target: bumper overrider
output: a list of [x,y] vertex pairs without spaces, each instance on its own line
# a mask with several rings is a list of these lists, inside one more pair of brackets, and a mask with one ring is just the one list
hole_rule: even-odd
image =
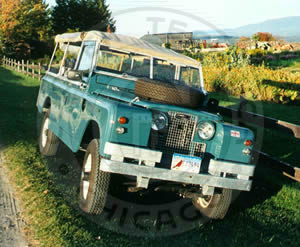
[[[198,174],[174,170],[159,168],[155,167],[155,163],[160,163],[162,155],[162,152],[146,149],[110,143],[108,141],[105,146],[104,153],[111,156],[110,160],[102,158],[100,166],[100,170],[107,172],[133,176],[137,176],[137,187],[148,188],[149,180],[152,179],[167,181],[177,182],[179,183],[230,189],[246,191],[250,191],[252,183],[250,179],[254,174],[255,166],[246,164],[224,161],[210,160],[207,174]],[[127,159],[131,159],[138,160],[138,163],[131,163],[123,162]],[[230,177],[226,176],[230,173]]]

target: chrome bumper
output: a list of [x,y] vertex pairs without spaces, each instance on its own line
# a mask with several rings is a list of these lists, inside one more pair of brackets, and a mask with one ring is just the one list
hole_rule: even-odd
[[[137,176],[137,186],[146,188],[148,187],[149,179],[153,179],[176,182],[180,183],[197,185],[231,189],[246,191],[250,191],[252,185],[252,181],[248,179],[254,174],[255,166],[224,161],[211,160],[209,166],[209,174],[198,174],[160,168],[155,168],[155,162],[159,164],[161,157],[161,152],[115,144],[107,143],[104,152],[111,155],[111,160],[105,159],[101,159],[100,170],[105,172],[114,173],[133,176]],[[133,158],[140,160],[139,164],[135,164],[123,162],[125,158]],[[236,178],[227,177],[228,174],[235,175]]]

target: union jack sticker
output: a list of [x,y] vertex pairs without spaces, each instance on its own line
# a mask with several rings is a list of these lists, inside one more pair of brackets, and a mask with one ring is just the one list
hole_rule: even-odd
[[238,131],[231,130],[231,136],[233,137],[240,138],[240,132]]

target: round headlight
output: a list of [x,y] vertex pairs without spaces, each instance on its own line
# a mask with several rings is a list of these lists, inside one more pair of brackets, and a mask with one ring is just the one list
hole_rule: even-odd
[[197,131],[199,137],[204,140],[209,140],[214,137],[215,131],[215,127],[213,123],[209,122],[202,122],[198,124]]
[[168,124],[168,119],[166,115],[162,113],[155,113],[153,114],[152,125],[152,129],[158,131],[164,129]]

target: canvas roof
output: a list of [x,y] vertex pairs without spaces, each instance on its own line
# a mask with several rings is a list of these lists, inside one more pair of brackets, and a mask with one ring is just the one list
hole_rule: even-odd
[[174,63],[195,67],[199,67],[201,63],[191,58],[178,53],[170,49],[167,49],[162,47],[137,38],[127,36],[113,33],[108,33],[97,31],[91,31],[89,32],[66,33],[61,35],[57,35],[55,39],[56,43],[65,42],[70,42],[93,41],[101,41],[102,44],[116,49],[155,57],[167,60]]

